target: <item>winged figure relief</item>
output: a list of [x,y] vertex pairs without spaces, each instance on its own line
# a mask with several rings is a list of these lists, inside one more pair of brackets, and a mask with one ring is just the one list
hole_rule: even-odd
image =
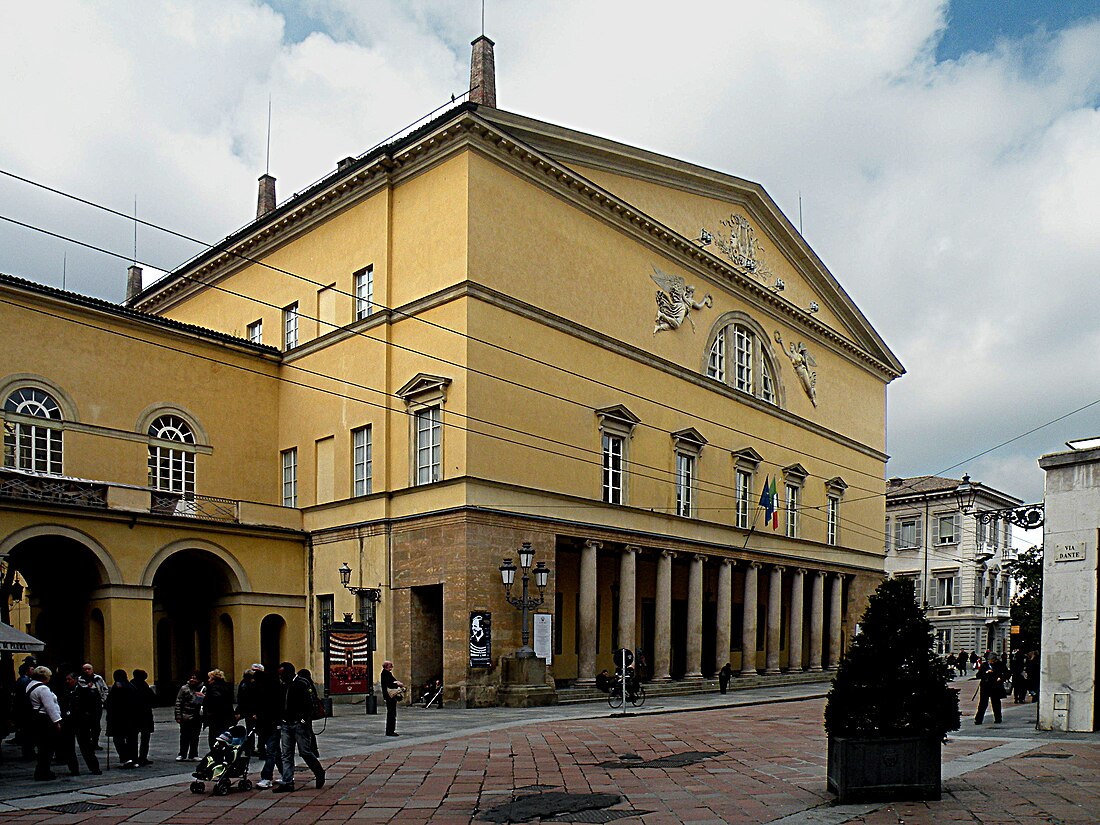
[[678,329],[686,318],[690,322],[695,332],[695,325],[689,314],[692,310],[699,310],[713,305],[713,297],[707,293],[701,302],[695,300],[695,286],[687,285],[683,277],[666,273],[654,265],[654,272],[651,276],[653,280],[660,288],[656,293],[657,312],[653,334],[663,331],[670,331]]
[[[793,342],[787,347],[787,354],[790,359],[795,372],[812,404],[816,407],[816,384],[817,374],[812,368],[817,368],[817,362],[808,352],[803,342],[799,341],[797,345]],[[777,344],[783,349],[783,341],[779,332],[775,330],[774,337]]]

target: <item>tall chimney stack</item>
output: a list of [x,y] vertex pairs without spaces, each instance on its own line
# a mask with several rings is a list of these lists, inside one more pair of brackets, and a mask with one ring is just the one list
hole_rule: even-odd
[[127,269],[127,281],[126,298],[125,303],[128,305],[132,303],[134,298],[140,293],[143,287],[142,274],[142,267],[134,264]]
[[276,206],[276,194],[275,185],[276,179],[268,173],[266,173],[258,178],[259,184],[258,191],[257,212],[256,217],[257,219],[274,210]]
[[495,108],[497,107],[495,75],[494,42],[483,34],[471,42],[472,48],[470,86],[471,90],[469,100],[475,103]]

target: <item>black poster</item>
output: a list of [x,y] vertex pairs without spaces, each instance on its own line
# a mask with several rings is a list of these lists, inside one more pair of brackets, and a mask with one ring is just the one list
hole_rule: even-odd
[[470,615],[470,635],[469,639],[470,663],[470,668],[487,667],[492,667],[491,642],[491,611],[472,611]]

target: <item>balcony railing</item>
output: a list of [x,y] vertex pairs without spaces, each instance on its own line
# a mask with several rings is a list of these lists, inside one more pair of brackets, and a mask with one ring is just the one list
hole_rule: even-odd
[[0,471],[0,498],[89,508],[104,509],[108,507],[108,484],[4,469]]
[[160,515],[168,515],[187,518],[235,523],[239,522],[239,502],[235,500],[215,497],[194,495],[189,496],[180,494],[152,491],[150,512]]

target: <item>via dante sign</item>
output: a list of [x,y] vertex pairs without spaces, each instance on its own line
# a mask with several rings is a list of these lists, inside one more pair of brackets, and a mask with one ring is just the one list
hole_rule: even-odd
[[1075,545],[1062,545],[1056,546],[1055,558],[1055,562],[1085,561],[1086,557],[1085,547],[1083,543]]
[[491,641],[491,611],[472,611],[470,615],[470,629],[469,644],[470,668],[487,668],[492,666]]

